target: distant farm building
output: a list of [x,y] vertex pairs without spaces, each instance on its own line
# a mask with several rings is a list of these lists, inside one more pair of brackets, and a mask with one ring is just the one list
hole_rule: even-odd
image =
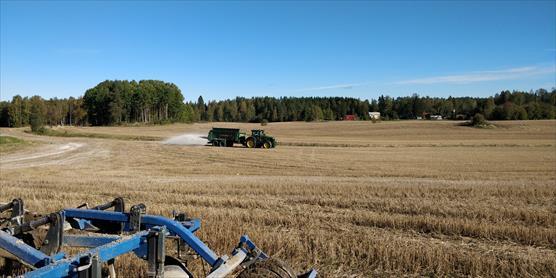
[[440,115],[437,115],[428,113],[424,113],[423,116],[424,119],[431,120],[441,120],[444,118]]
[[381,116],[380,112],[368,112],[369,118],[372,119],[379,120]]
[[357,120],[357,119],[356,115],[345,115],[343,118],[344,121],[352,121]]

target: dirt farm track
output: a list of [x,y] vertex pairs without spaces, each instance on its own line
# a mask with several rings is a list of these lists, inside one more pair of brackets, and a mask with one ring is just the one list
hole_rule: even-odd
[[[263,128],[277,139],[279,146],[272,150],[210,147],[187,141],[182,144],[166,144],[165,140],[177,136],[206,134],[211,127],[239,127],[245,130],[262,127],[256,124],[214,123],[126,127],[61,127],[57,130],[90,137],[55,137],[31,135],[22,129],[0,129],[0,135],[23,139],[27,143],[0,153],[0,203],[19,197],[24,199],[29,210],[48,212],[85,203],[100,204],[122,195],[129,204],[146,203],[148,213],[170,216],[173,208],[203,219],[199,236],[221,254],[229,254],[243,233],[247,233],[265,252],[289,262],[297,271],[315,266],[322,277],[417,276],[485,276],[556,277],[556,121],[527,121],[495,122],[497,127],[481,129],[467,127],[451,121],[399,121],[378,123],[356,121],[352,122],[286,123],[271,123]],[[146,265],[130,256],[118,261],[120,274],[136,276]],[[151,140],[125,140],[134,136],[143,136]]]

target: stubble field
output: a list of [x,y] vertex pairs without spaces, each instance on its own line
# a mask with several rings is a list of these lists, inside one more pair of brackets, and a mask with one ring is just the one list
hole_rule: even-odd
[[[556,121],[499,122],[494,129],[478,129],[461,126],[454,122],[409,121],[405,122],[380,122],[271,123],[264,129],[276,137],[280,145],[272,150],[173,145],[150,141],[34,136],[17,129],[1,129],[0,133],[33,142],[18,150],[5,151],[0,158],[0,203],[16,197],[23,197],[29,210],[47,212],[84,203],[100,204],[122,195],[129,204],[146,203],[148,213],[169,216],[173,208],[203,219],[203,225],[198,235],[220,254],[228,254],[245,232],[267,253],[285,260],[298,270],[316,267],[322,277],[352,277],[416,275],[457,276],[556,276]],[[62,128],[70,132],[125,136],[134,135],[164,139],[182,134],[206,134],[212,126],[226,127],[261,128],[254,124],[212,123],[208,124],[126,127]],[[135,260],[127,259],[121,265],[122,269],[140,267]],[[123,275],[140,273],[134,270]]]

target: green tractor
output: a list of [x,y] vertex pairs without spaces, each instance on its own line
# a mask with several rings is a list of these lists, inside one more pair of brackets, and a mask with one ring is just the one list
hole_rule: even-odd
[[277,144],[275,139],[271,136],[265,134],[264,130],[251,130],[251,135],[247,135],[246,133],[240,131],[240,129],[226,128],[212,128],[209,132],[207,137],[208,143],[214,146],[227,147],[231,147],[235,144],[241,144],[248,148],[266,148],[264,149],[274,148]]

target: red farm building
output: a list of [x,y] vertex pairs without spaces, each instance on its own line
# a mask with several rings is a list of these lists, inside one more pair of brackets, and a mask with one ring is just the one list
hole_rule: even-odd
[[343,118],[344,121],[352,121],[357,120],[357,119],[356,115],[345,115]]

